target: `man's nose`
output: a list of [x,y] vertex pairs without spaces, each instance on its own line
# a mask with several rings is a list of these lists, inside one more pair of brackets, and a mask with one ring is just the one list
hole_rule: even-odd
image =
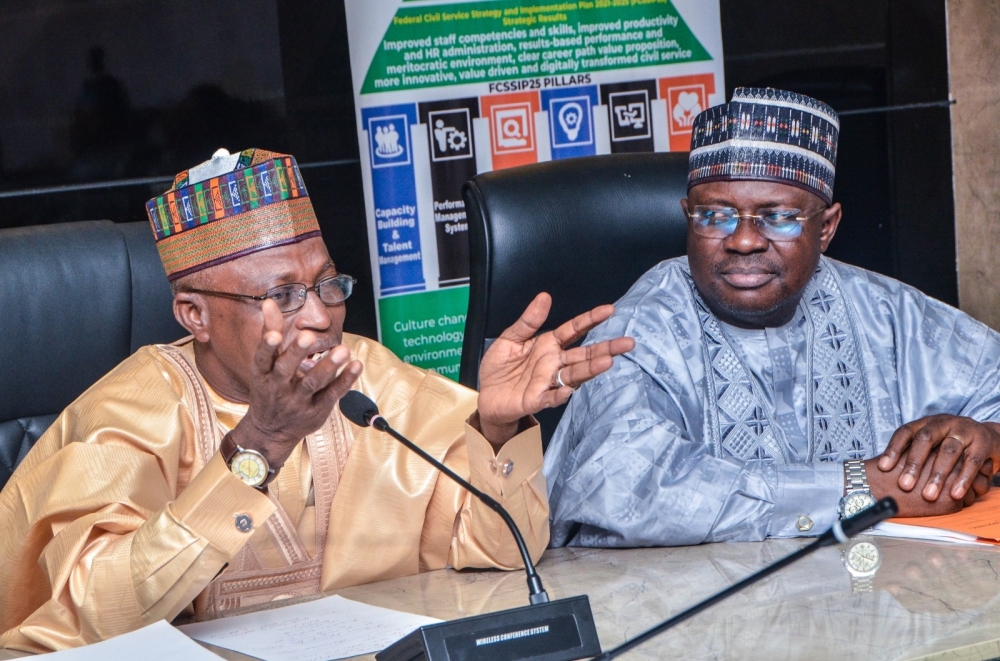
[[769,242],[759,231],[754,218],[745,216],[741,216],[734,233],[724,240],[724,246],[726,250],[744,254],[758,252],[765,252],[769,246]]
[[318,295],[315,291],[311,290],[306,293],[306,299],[302,308],[297,311],[297,316],[295,322],[296,327],[302,330],[308,329],[315,330],[325,330],[329,328],[333,320],[330,308],[322,302]]

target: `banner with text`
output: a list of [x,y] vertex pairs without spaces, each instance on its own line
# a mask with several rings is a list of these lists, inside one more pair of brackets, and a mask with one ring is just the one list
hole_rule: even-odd
[[556,159],[622,152],[688,150],[692,120],[701,110],[724,101],[723,62],[718,0],[474,0],[345,0],[372,268],[378,305],[380,340],[405,361],[457,379],[468,303],[469,254],[468,225],[461,190],[464,182],[481,172]]

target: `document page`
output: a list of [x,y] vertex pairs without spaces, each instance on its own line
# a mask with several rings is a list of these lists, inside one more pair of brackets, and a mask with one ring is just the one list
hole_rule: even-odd
[[974,535],[969,535],[944,529],[909,525],[901,523],[897,523],[893,521],[904,521],[909,519],[898,519],[891,521],[885,521],[878,524],[872,529],[863,534],[867,534],[901,538],[915,539],[923,541],[932,541],[952,543],[981,544],[981,539]]
[[973,542],[992,544],[1000,543],[1000,489],[993,488],[969,507],[953,514],[913,518],[892,518],[887,523],[876,526],[875,530],[890,536],[902,536],[939,541],[948,541]]
[[145,661],[174,661],[179,658],[188,661],[220,661],[221,657],[209,651],[180,632],[168,623],[162,620],[143,628],[105,641],[90,645],[46,654],[51,660],[66,661],[105,661],[109,659],[141,659]]
[[313,601],[249,614],[180,626],[180,630],[197,640],[269,661],[327,661],[379,651],[422,625],[441,622],[437,619],[372,606],[336,596]]

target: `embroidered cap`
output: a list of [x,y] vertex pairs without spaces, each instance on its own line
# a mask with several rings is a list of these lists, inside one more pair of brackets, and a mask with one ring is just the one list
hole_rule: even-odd
[[147,210],[160,256],[170,282],[205,268],[273,247],[297,242],[320,235],[320,228],[295,159],[291,156],[258,149],[248,149],[235,155],[221,149],[208,161],[178,174],[171,189],[147,203]]
[[699,184],[715,181],[750,180],[771,181],[793,185],[813,193],[830,205],[832,198],[839,130],[839,120],[835,111],[825,103],[801,94],[768,88],[736,88],[730,103],[713,107],[699,114],[694,120],[689,165],[688,190]]

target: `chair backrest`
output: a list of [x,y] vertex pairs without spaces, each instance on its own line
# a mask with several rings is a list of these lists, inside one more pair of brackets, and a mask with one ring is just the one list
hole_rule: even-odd
[[147,222],[117,224],[102,220],[0,230],[0,488],[21,459],[60,412],[80,394],[138,348],[146,344],[168,342],[185,335],[172,313],[172,296]]
[[[688,153],[634,153],[561,160],[484,173],[466,183],[463,193],[469,226],[471,270],[470,275],[470,296],[459,381],[472,389],[478,387],[479,363],[486,348],[508,326],[514,322],[538,291],[548,291],[554,299],[546,328],[551,328],[597,305],[617,301],[644,272],[662,260],[686,254],[686,220],[678,201],[686,196]],[[539,416],[546,442],[562,410]]]

